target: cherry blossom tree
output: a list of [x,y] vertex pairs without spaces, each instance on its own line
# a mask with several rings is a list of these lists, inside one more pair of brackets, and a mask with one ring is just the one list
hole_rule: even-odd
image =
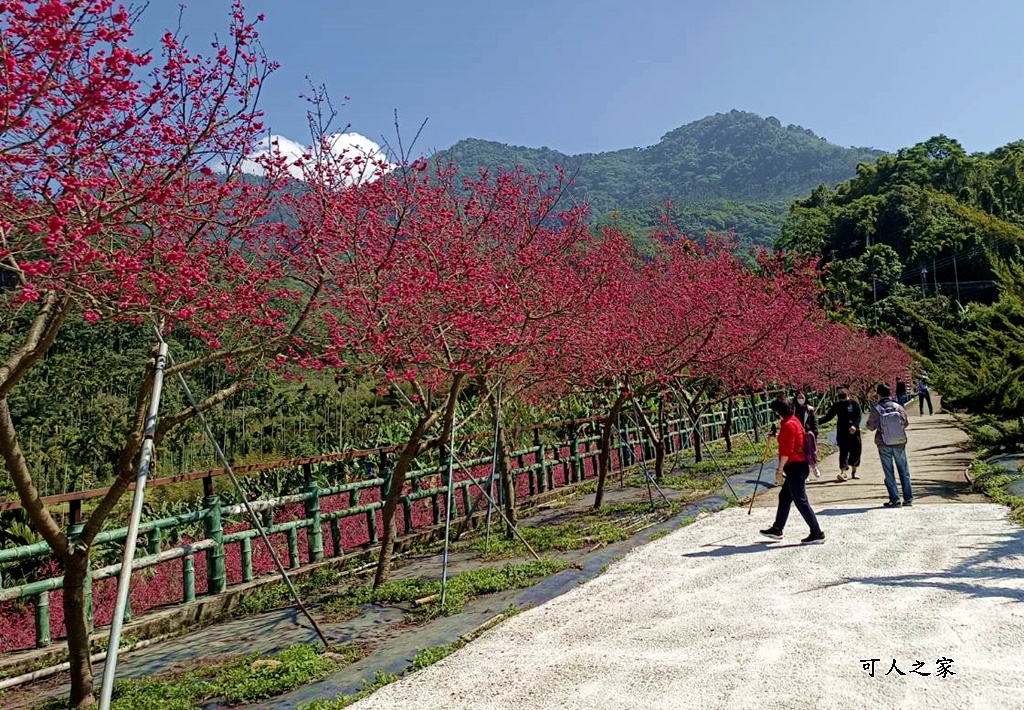
[[108,0],[35,0],[0,4],[0,191],[0,303],[13,315],[7,327],[16,344],[0,360],[0,454],[29,519],[64,568],[63,600],[71,665],[71,705],[90,705],[92,683],[84,593],[90,546],[136,474],[144,419],[156,366],[155,358],[141,364],[137,399],[110,490],[90,514],[80,534],[68,536],[41,501],[18,437],[17,415],[8,407],[9,396],[73,320],[116,319],[158,329],[167,336],[182,332],[198,345],[200,354],[169,369],[168,374],[228,362],[236,376],[231,383],[192,407],[161,417],[156,443],[176,426],[229,398],[262,360],[280,353],[310,316],[311,294],[291,281],[280,256],[282,231],[266,220],[276,167],[268,161],[269,179],[262,184],[241,180],[236,168],[263,132],[256,103],[262,82],[273,69],[260,50],[256,28],[237,2],[232,6],[226,40],[214,42],[207,54],[192,53],[171,32],[164,35],[153,55],[132,48],[134,15]]
[[[756,269],[747,268],[727,240],[709,238],[703,245],[667,229],[656,235],[654,255],[625,257],[604,286],[602,308],[591,327],[575,332],[563,359],[566,370],[578,386],[596,386],[607,395],[602,425],[596,508],[602,504],[603,485],[610,463],[612,428],[623,408],[652,393],[661,398],[669,388],[685,392],[684,402],[692,419],[700,417],[699,399],[712,389],[722,386],[733,389],[776,377],[789,341],[822,313],[814,308],[814,275],[803,267],[785,269],[765,256]],[[666,443],[660,426],[638,407],[639,419],[655,449],[655,476],[662,475]]]
[[[457,184],[453,165],[432,168],[425,160],[403,161],[386,171],[374,165],[375,181],[352,181],[349,176],[366,162],[363,156],[332,153],[324,143],[323,112],[314,119],[314,147],[307,159],[306,187],[295,198],[291,209],[300,227],[294,248],[302,261],[319,265],[329,284],[322,293],[327,305],[319,344],[309,352],[332,354],[331,366],[344,367],[389,389],[414,412],[413,426],[387,476],[381,543],[375,586],[388,581],[397,528],[396,516],[410,466],[418,456],[446,445],[453,429],[462,427],[456,416],[468,385],[477,383],[476,401],[463,415],[468,418],[485,406],[496,407],[494,392],[501,382],[523,387],[528,357],[555,350],[567,313],[585,301],[588,285],[601,277],[586,268],[594,251],[587,249],[589,236],[582,209],[560,203],[563,175],[554,176],[554,183],[519,171],[480,175]],[[509,494],[509,511],[514,513],[514,498]]]

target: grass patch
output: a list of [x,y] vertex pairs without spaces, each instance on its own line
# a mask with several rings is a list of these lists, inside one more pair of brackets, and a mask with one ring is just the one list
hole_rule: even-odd
[[[573,550],[601,543],[607,544],[627,539],[628,533],[612,523],[602,521],[586,522],[568,521],[563,523],[533,527],[520,527],[519,531],[530,546],[538,553]],[[484,538],[478,538],[468,543],[467,547],[477,553],[482,560],[504,559],[523,556],[530,554],[517,535],[511,541],[500,537],[493,537],[487,546]]]
[[[680,503],[674,502],[668,505],[659,500],[653,507],[647,502],[621,503],[603,506],[598,510],[589,509],[580,513],[580,519],[555,524],[532,527],[520,527],[519,531],[533,549],[539,553],[554,551],[567,551],[598,545],[610,544],[626,540],[631,536],[632,532],[623,528],[622,524],[626,518],[634,518],[655,513],[662,517],[667,518],[678,513],[682,507]],[[528,551],[518,536],[509,541],[503,538],[492,539],[486,548],[484,539],[478,538],[466,544],[467,548],[473,550],[484,560],[504,559],[528,555]]]
[[314,647],[306,645],[292,647],[278,654],[274,659],[280,664],[256,671],[253,661],[224,669],[215,676],[222,696],[228,704],[241,704],[269,698],[323,677],[336,668],[337,664],[317,654]]
[[666,529],[665,530],[661,530],[654,533],[650,536],[650,541],[652,542],[660,539],[668,535],[673,531]]
[[[732,453],[725,451],[723,446],[705,446],[705,457],[700,463],[688,462],[683,465],[683,470],[691,476],[701,477],[719,475],[719,465],[728,473],[738,473],[752,465],[761,461],[764,455],[765,446],[764,442],[757,444],[748,442],[741,444],[734,444]],[[714,452],[714,460],[709,454]]]
[[682,503],[675,501],[665,504],[664,500],[656,499],[653,505],[649,502],[633,502],[604,505],[598,509],[589,509],[584,515],[590,518],[620,518],[635,517],[656,512],[662,514],[667,517],[679,512],[682,508]]
[[[241,705],[271,698],[323,677],[338,667],[362,657],[363,651],[355,647],[346,647],[336,652],[343,660],[340,664],[319,654],[313,645],[297,644],[267,658],[255,654],[231,661],[161,678],[148,678],[119,681],[114,684],[112,710],[190,710],[198,704],[214,699],[221,699],[225,705]],[[56,710],[68,707],[65,699],[40,706],[46,710]]]
[[424,669],[445,658],[465,646],[467,642],[461,639],[452,643],[428,648],[422,650],[413,657],[409,670],[414,672]]
[[981,459],[976,459],[971,462],[970,470],[974,486],[995,502],[1007,506],[1010,510],[1012,518],[1020,525],[1024,525],[1024,499],[1009,492],[1005,488],[1012,482],[1019,479],[1020,475],[1015,476],[1001,467],[993,466]]
[[[711,473],[696,472],[676,473],[664,476],[658,484],[662,489],[711,491],[716,489],[723,483],[716,468]],[[644,480],[640,478],[631,480],[627,483],[632,486],[644,486]]]
[[[423,620],[458,613],[470,599],[504,590],[528,587],[539,580],[567,568],[565,564],[550,560],[544,560],[499,567],[471,570],[449,578],[445,606],[441,605],[439,597],[417,608],[415,615]],[[387,583],[374,591],[370,585],[347,590],[325,602],[323,609],[326,614],[343,617],[353,614],[359,606],[370,603],[391,604],[410,602],[441,594],[440,580],[409,579]]]
[[[728,476],[741,473],[751,466],[759,463],[764,455],[765,443],[734,443],[732,452],[726,452],[724,441],[706,442],[703,448],[703,460],[699,463],[688,459],[681,460],[683,455],[692,456],[692,449],[666,456],[666,473],[658,483],[661,488],[666,489],[713,491],[723,484],[722,471]],[[646,485],[646,480],[642,473],[635,472],[626,479],[626,484],[631,487],[642,487]],[[653,468],[649,466],[650,471],[653,476]]]
[[[292,598],[287,586],[284,582],[261,589],[243,598],[236,609],[240,615],[249,615],[261,613],[281,606],[291,602]],[[331,568],[321,568],[316,570],[307,577],[299,582],[294,583],[299,595],[304,597],[320,589],[338,584],[344,578],[344,574],[339,570]]]
[[378,672],[375,676],[373,681],[366,683],[363,689],[356,693],[342,696],[329,700],[318,700],[301,706],[300,710],[341,710],[371,695],[378,690],[398,680],[400,676],[385,672]]
[[[579,484],[572,489],[572,493],[578,495],[583,495],[596,493],[598,485],[598,480],[595,478]],[[612,473],[610,470],[607,478],[610,480]]]

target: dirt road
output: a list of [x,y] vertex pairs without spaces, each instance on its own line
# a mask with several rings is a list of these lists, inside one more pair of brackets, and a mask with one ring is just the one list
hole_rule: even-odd
[[[964,473],[973,456],[964,448],[968,440],[967,435],[955,426],[952,416],[938,413],[920,416],[916,400],[906,407],[909,419],[907,451],[915,497],[914,504],[957,503],[987,503],[984,495],[970,492]],[[813,507],[837,504],[856,506],[880,505],[888,498],[884,484],[884,478],[873,433],[864,431],[862,435],[863,445],[862,463],[857,478],[838,483],[835,476],[839,473],[838,453],[832,454],[819,465],[821,478],[809,478],[808,495]],[[776,507],[777,492],[770,490],[756,496],[755,507]],[[791,514],[791,523],[802,528],[802,522],[794,509]],[[936,396],[933,400],[936,405],[940,402]]]

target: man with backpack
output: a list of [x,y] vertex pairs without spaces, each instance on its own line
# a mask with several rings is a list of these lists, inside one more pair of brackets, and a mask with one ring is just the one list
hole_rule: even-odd
[[[906,454],[906,429],[908,421],[905,409],[891,397],[891,391],[887,385],[881,383],[875,388],[879,399],[871,408],[866,428],[875,431],[875,442],[879,452],[889,499],[884,505],[890,508],[912,505],[913,497],[909,467]],[[894,465],[898,471],[903,495],[903,502],[901,503],[895,477]]]

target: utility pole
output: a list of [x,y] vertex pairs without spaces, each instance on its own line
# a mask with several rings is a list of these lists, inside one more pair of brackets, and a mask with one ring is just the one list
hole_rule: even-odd
[[922,296],[926,296],[926,284],[927,268],[922,266],[921,275]]
[[961,302],[960,290],[959,285],[957,265],[956,254],[958,253],[954,249],[953,258],[953,264],[957,298],[958,303]]
[[873,302],[873,309],[876,322],[876,326],[878,317],[877,310],[877,292],[876,269],[876,263],[870,254],[870,233],[868,233],[865,238],[866,246],[866,255],[871,261],[872,282]]
[[937,270],[935,267],[935,256],[933,253],[933,280],[935,295],[938,296],[939,292],[937,278]]

